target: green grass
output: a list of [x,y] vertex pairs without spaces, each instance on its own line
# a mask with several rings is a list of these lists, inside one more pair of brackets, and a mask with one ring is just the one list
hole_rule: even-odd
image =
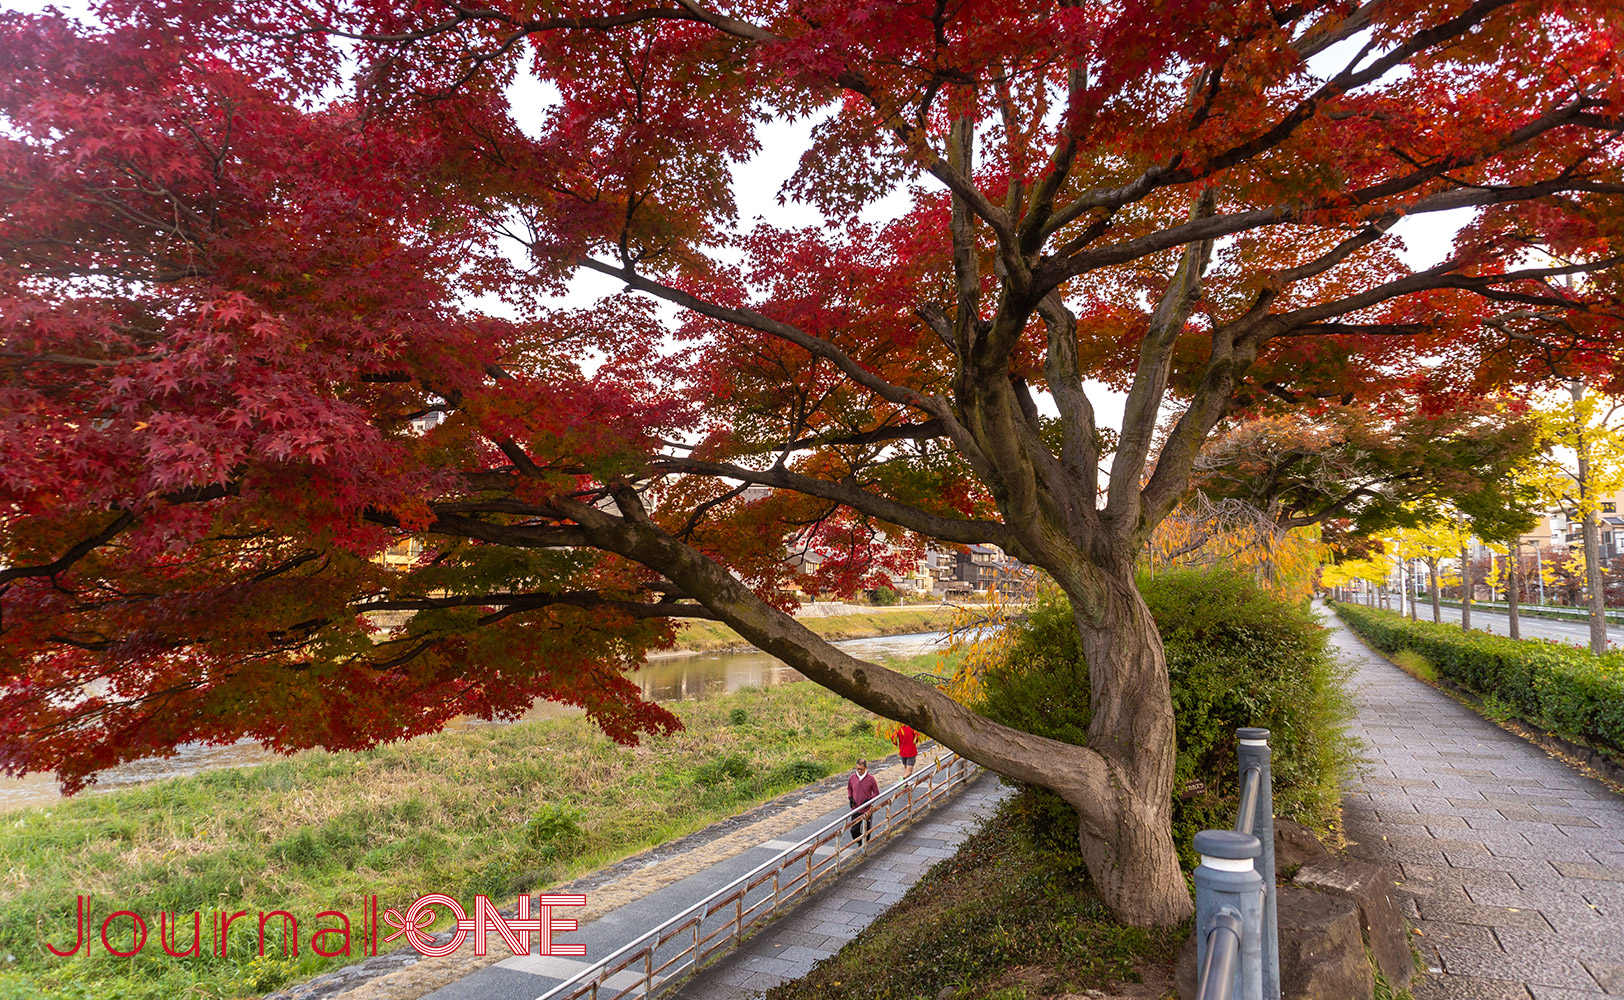
[[1427,658],[1413,650],[1405,649],[1395,653],[1392,657],[1393,662],[1408,673],[1428,683],[1437,683],[1439,676],[1437,669]]
[[[947,629],[953,624],[954,610],[940,606],[880,609],[872,612],[815,618],[800,619],[800,623],[825,639],[834,640],[915,633]],[[696,621],[685,624],[678,633],[676,649],[694,652],[706,652],[736,648],[748,648],[750,643],[728,626],[716,622]]]
[[910,1000],[947,995],[959,1000],[989,1000],[1098,990],[1113,981],[1136,981],[1153,963],[1169,963],[1189,931],[1188,926],[1158,930],[1128,927],[1115,922],[1092,889],[1077,851],[1042,850],[1032,845],[1011,809],[1005,808],[960,847],[955,856],[934,866],[903,898],[857,938],[802,979],[770,989],[767,1000]]
[[[519,892],[549,886],[692,831],[848,765],[857,756],[881,757],[893,749],[874,735],[869,713],[813,684],[803,682],[672,706],[688,729],[632,748],[615,745],[579,716],[476,728],[353,753],[308,752],[264,765],[216,771],[6,814],[0,821],[0,1000],[28,997],[233,997],[261,993],[358,958],[322,959],[308,950],[310,920],[322,909],[347,910],[354,922],[365,894],[377,893],[380,912],[436,890],[470,901],[477,892],[509,901]],[[227,958],[170,959],[158,945],[158,912],[183,914],[182,949],[191,943],[191,914],[197,910],[251,911],[234,929]],[[255,959],[257,912],[288,909],[302,921],[300,957]],[[134,958],[112,958],[97,939],[103,918],[126,907],[150,922],[148,947]],[[47,936],[60,948],[71,944],[75,897],[92,896],[91,948],[71,959],[55,958],[41,944]],[[120,918],[126,944],[131,924]]]

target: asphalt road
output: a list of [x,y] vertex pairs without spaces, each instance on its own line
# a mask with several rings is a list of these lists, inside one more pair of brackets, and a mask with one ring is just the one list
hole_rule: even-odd
[[[1587,620],[1574,622],[1519,615],[1519,629],[1521,637],[1551,639],[1581,646],[1589,646],[1589,628]],[[1509,616],[1503,613],[1490,612],[1474,606],[1471,617],[1473,629],[1486,629],[1500,635],[1509,635]],[[1460,624],[1460,609],[1445,606],[1439,609],[1442,622]],[[1624,626],[1608,625],[1608,636],[1611,643],[1624,647]],[[1417,617],[1421,620],[1432,621],[1432,609],[1430,603],[1423,601],[1417,604]]]

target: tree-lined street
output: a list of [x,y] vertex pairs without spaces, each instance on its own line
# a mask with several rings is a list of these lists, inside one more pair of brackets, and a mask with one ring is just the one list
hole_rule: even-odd
[[[1524,639],[1549,639],[1579,646],[1588,646],[1591,634],[1588,619],[1582,618],[1572,622],[1523,614],[1519,616],[1519,634]],[[1510,616],[1504,612],[1485,610],[1481,605],[1474,605],[1471,611],[1471,622],[1474,629],[1489,631],[1499,635],[1509,635]],[[1461,609],[1445,605],[1439,608],[1442,622],[1460,625]],[[1624,626],[1609,623],[1606,633],[1609,643],[1624,645]],[[1418,605],[1417,620],[1431,622],[1432,608],[1424,601]]]

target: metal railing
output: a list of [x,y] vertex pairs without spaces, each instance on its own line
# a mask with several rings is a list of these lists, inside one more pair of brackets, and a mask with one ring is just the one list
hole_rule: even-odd
[[[820,881],[836,873],[846,860],[860,856],[871,845],[904,828],[974,774],[977,765],[950,752],[909,778],[882,791],[875,799],[847,813],[755,869],[639,937],[545,993],[537,1000],[614,1000],[630,996],[648,998],[702,965],[706,960],[741,943],[747,935],[791,901],[810,892]],[[848,835],[854,822],[865,815],[870,828],[856,840]]]
[[1202,861],[1193,874],[1196,887],[1197,966],[1200,971],[1197,993],[1198,1000],[1280,1000],[1272,790],[1268,729],[1238,729],[1238,766],[1241,791],[1237,819],[1232,830],[1204,830],[1195,835],[1194,846]]

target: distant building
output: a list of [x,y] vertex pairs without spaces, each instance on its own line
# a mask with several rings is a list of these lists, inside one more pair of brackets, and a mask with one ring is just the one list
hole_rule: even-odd
[[1023,565],[995,545],[968,545],[965,551],[957,554],[957,581],[970,585],[968,589],[977,592],[1006,591],[1017,586]]

